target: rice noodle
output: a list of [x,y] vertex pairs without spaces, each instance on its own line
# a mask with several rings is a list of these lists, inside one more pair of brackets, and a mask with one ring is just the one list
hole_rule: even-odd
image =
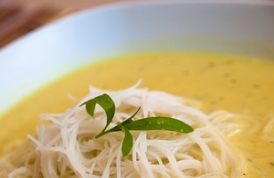
[[[243,159],[228,142],[225,137],[220,131],[225,128],[220,119],[230,118],[235,115],[225,112],[217,112],[207,115],[193,107],[187,106],[188,100],[160,91],[150,91],[145,88],[138,88],[139,83],[127,89],[116,91],[109,91],[96,88],[92,86],[90,88],[90,93],[85,97],[78,101],[76,106],[61,114],[40,114],[41,120],[36,136],[27,135],[31,141],[20,147],[15,152],[0,159],[0,176],[12,178],[23,177],[66,177],[70,178],[77,177],[89,178],[104,177],[130,178],[141,177],[145,178],[150,177],[198,177],[202,178],[223,177],[241,177],[244,168]],[[141,110],[135,117],[140,118],[159,115],[165,115],[173,117],[183,121],[189,124],[195,129],[193,133],[183,134],[167,131],[133,131],[134,141],[133,149],[129,155],[124,157],[121,154],[121,145],[123,137],[123,133],[116,132],[108,134],[96,139],[94,136],[100,132],[104,126],[106,121],[104,112],[100,107],[96,107],[94,118],[87,114],[84,107],[79,107],[83,102],[93,98],[104,93],[109,94],[114,101],[116,106],[116,111],[114,119],[110,126],[111,127],[129,117],[141,106]],[[223,132],[228,135],[232,135],[240,129],[236,127],[236,129]],[[45,124],[45,121],[50,121],[50,124]]]

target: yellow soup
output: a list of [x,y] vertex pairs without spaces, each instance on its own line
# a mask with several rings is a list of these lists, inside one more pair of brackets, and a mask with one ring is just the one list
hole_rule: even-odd
[[[270,177],[274,174],[274,122],[270,123],[270,119],[274,118],[274,61],[254,59],[241,56],[236,56],[224,54],[188,52],[189,53],[168,53],[142,54],[120,57],[113,60],[109,60],[86,67],[67,76],[44,88],[30,97],[21,102],[5,113],[1,115],[0,122],[1,127],[0,132],[0,147],[2,148],[12,141],[24,138],[27,133],[33,133],[39,121],[39,114],[43,112],[55,112],[59,113],[63,112],[75,103],[68,98],[69,93],[77,97],[82,97],[88,93],[88,85],[92,84],[97,87],[105,89],[120,89],[128,87],[134,84],[138,79],[142,79],[141,87],[147,87],[152,90],[161,90],[184,97],[196,99],[201,102],[200,109],[207,113],[217,110],[228,110],[235,113],[239,113],[252,116],[260,121],[256,132],[249,134],[242,133],[228,138],[242,153],[246,159],[246,166],[245,177],[259,177],[263,176]],[[266,124],[270,125],[265,129]]]

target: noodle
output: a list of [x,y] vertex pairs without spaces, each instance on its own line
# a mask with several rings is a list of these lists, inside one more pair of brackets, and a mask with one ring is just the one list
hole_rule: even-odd
[[[232,124],[227,131],[222,123],[227,124],[229,119],[236,120],[241,116],[223,111],[217,111],[209,115],[203,113],[194,107],[187,105],[193,102],[164,92],[156,91],[150,91],[145,88],[139,89],[138,84],[126,89],[117,91],[112,91],[102,90],[94,87],[90,87],[90,92],[87,96],[80,100],[76,106],[61,114],[40,114],[41,120],[36,136],[27,135],[30,141],[21,146],[14,152],[0,159],[0,176],[12,178],[23,177],[66,177],[70,178],[77,177],[89,178],[104,177],[115,177],[119,178],[126,177],[141,177],[145,178],[150,177],[198,177],[202,178],[223,177],[240,177],[244,171],[244,163],[243,159],[235,148],[231,146],[226,136],[230,136],[243,129],[238,125]],[[173,117],[186,122],[194,128],[194,132],[188,134],[184,134],[167,131],[132,131],[134,138],[134,144],[131,153],[127,156],[122,156],[121,151],[121,143],[124,135],[120,132],[110,133],[99,138],[94,138],[102,129],[105,124],[105,114],[100,107],[96,108],[94,117],[91,117],[86,111],[84,107],[79,107],[81,103],[104,93],[109,94],[114,101],[116,106],[116,111],[114,119],[110,126],[111,127],[129,117],[141,106],[141,111],[137,113],[136,118],[161,115],[165,115]],[[252,125],[253,120],[249,120]]]

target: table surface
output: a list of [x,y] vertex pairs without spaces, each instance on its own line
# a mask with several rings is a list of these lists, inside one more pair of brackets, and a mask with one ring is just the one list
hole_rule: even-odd
[[115,3],[124,1],[126,0],[78,0],[80,1],[72,0],[60,0],[56,1],[40,0],[0,0],[0,48],[8,44],[23,35],[56,19],[74,12],[79,11],[84,9],[102,5],[110,3]]

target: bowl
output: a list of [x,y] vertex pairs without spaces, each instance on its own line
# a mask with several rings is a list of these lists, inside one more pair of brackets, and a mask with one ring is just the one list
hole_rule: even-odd
[[[17,103],[43,87],[67,74],[84,66],[116,56],[138,53],[166,51],[202,51],[200,50],[234,53],[273,59],[274,53],[274,3],[268,2],[234,2],[200,1],[190,2],[168,1],[132,2],[116,3],[84,10],[60,19],[28,34],[0,50],[0,84],[1,88],[0,97],[0,113],[4,113]],[[3,133],[10,133],[5,127]],[[6,138],[1,138],[0,142],[4,143]],[[18,125],[15,130],[23,126]],[[2,124],[6,122],[1,119]]]

